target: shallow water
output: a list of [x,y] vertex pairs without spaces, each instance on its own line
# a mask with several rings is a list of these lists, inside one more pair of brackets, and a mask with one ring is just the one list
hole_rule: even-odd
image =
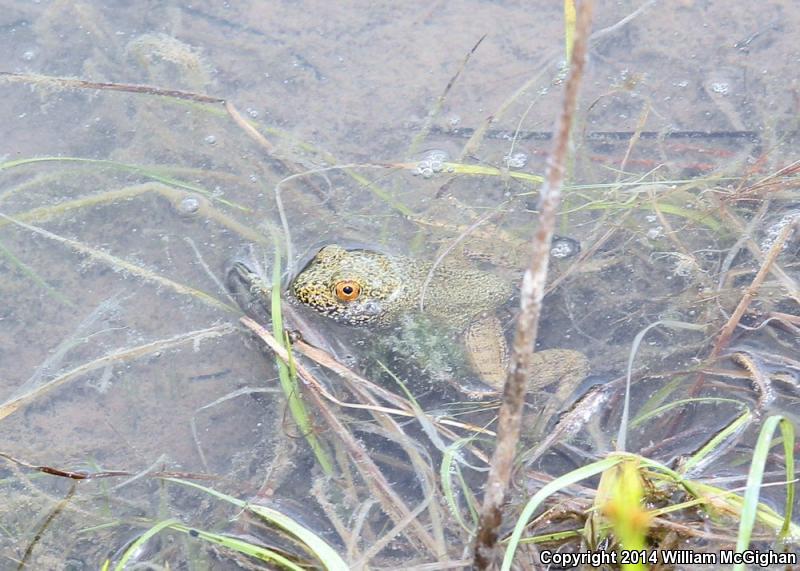
[[[517,281],[535,219],[536,186],[507,172],[543,174],[551,126],[560,104],[563,28],[560,2],[439,2],[383,6],[318,2],[149,3],[0,2],[0,72],[142,85],[206,94],[228,101],[269,140],[270,151],[256,142],[216,103],[65,85],[30,77],[0,78],[0,212],[18,221],[0,220],[0,400],[8,402],[55,379],[63,380],[1,419],[0,451],[31,464],[78,470],[164,471],[214,475],[211,486],[241,498],[307,499],[312,478],[293,479],[293,474],[319,474],[286,409],[271,358],[236,325],[240,312],[222,286],[224,264],[243,244],[258,241],[270,264],[274,235],[289,236],[290,261],[296,270],[324,242],[356,243],[433,259],[484,215],[488,216],[456,250],[476,251],[482,265]],[[635,334],[660,319],[712,324],[706,334],[661,328],[649,334],[637,354],[634,411],[669,380],[677,383],[671,401],[687,394],[717,335],[760,265],[750,250],[725,259],[751,220],[753,241],[770,245],[782,220],[794,220],[798,201],[790,170],[768,191],[746,190],[796,160],[798,29],[800,15],[789,2],[699,2],[652,3],[626,22],[642,3],[599,3],[575,136],[575,156],[558,233],[575,239],[590,257],[552,262],[554,284],[539,337],[542,347],[580,348],[591,359],[594,382],[620,382]],[[221,527],[236,512],[146,478],[112,491],[124,478],[82,483],[55,523],[43,525],[72,484],[8,464],[1,483],[8,501],[0,516],[0,568],[14,568],[21,558],[32,568],[94,568],[156,520],[178,514],[193,525]],[[730,348],[773,354],[763,368],[782,375],[767,411],[796,416],[795,366],[797,336],[767,326],[754,333],[738,329]],[[664,463],[692,452],[740,410],[701,405],[669,430],[693,436],[652,447],[664,424],[632,433],[632,450],[647,449]],[[797,315],[797,238],[778,259],[785,277],[771,273],[744,324],[756,327],[769,312]],[[705,393],[756,406],[759,397],[738,367],[722,359],[705,365]],[[619,419],[619,394],[582,444],[598,453],[609,451]],[[201,568],[202,550],[184,538],[160,554],[176,568]],[[304,501],[299,518],[339,544],[318,502]],[[395,483],[416,499],[414,474],[380,457]],[[384,550],[379,561],[435,562],[431,555],[407,554],[401,546]],[[449,173],[447,162],[499,169],[476,176]],[[359,434],[378,453],[384,440],[362,428]],[[747,451],[758,429],[755,423],[740,444]],[[553,467],[574,465],[575,458],[552,458]],[[721,474],[744,473],[722,461]],[[467,143],[482,126],[486,136]],[[781,491],[770,500],[780,511]]]

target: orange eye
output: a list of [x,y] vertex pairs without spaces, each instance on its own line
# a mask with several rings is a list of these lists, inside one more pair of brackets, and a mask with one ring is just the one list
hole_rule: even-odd
[[350,280],[344,280],[339,282],[335,286],[335,293],[338,299],[342,301],[352,301],[358,298],[361,292],[361,286],[356,281]]

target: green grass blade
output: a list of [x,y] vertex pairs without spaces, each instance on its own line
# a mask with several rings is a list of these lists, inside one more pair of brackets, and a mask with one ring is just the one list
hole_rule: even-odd
[[564,12],[565,34],[565,61],[569,62],[571,59],[577,16],[575,2],[574,0],[564,0]]
[[635,199],[624,202],[602,201],[597,201],[573,208],[572,211],[575,212],[582,210],[605,210],[609,211],[626,210],[632,209],[654,211],[657,209],[662,212],[680,217],[705,226],[715,232],[721,232],[724,228],[722,224],[707,213],[689,209],[676,205],[664,202],[640,201]]
[[[641,406],[639,410],[639,418],[660,406],[671,396],[682,388],[685,380],[685,375],[677,375],[668,382],[664,384],[653,392]],[[632,429],[637,422],[636,418],[631,424]]]
[[43,289],[54,299],[70,308],[74,309],[78,307],[56,289],[51,286],[30,267],[18,258],[0,242],[0,257],[5,257],[11,265],[16,266],[21,273],[30,280]]
[[735,435],[740,434],[753,421],[753,414],[748,410],[733,421],[726,427],[715,435],[712,439],[686,461],[680,469],[684,474],[688,474],[695,468],[708,456],[714,453],[718,453],[721,446],[732,439]]
[[347,571],[348,567],[344,561],[331,546],[317,535],[281,512],[264,506],[253,505],[234,497],[196,483],[175,478],[165,478],[166,480],[186,486],[194,488],[255,514],[285,531],[302,542],[317,559],[322,562],[328,571]]
[[779,536],[784,541],[791,535],[792,519],[796,486],[796,477],[794,467],[795,432],[793,424],[789,421],[785,419],[780,422],[783,439],[787,488],[786,489],[786,499],[784,521]]
[[[304,403],[301,398],[299,385],[294,367],[288,365],[276,356],[280,383],[287,400],[291,414],[299,429],[305,437],[324,473],[329,476],[333,474],[333,464],[328,454],[314,432],[314,428]],[[273,335],[278,342],[282,344],[289,354],[291,363],[291,351],[290,346],[286,339],[282,320],[281,297],[281,276],[280,249],[276,240],[275,257],[273,266],[271,306],[271,311]]]
[[443,163],[443,167],[446,172],[459,174],[472,175],[506,176],[538,184],[542,183],[545,179],[541,176],[519,171],[506,171],[493,167],[481,165],[477,165],[458,163],[451,163]]
[[175,519],[169,519],[160,522],[153,526],[131,543],[115,566],[113,571],[124,571],[127,563],[140,547],[141,547],[150,539],[165,529],[181,522]]
[[646,412],[640,413],[640,416],[630,422],[630,427],[634,428],[642,424],[651,418],[656,417],[674,408],[693,403],[702,404],[707,404],[728,403],[737,405],[741,411],[747,408],[745,404],[738,400],[728,398],[716,397],[701,397],[699,398],[691,398],[678,400],[658,407]]
[[458,454],[458,450],[466,444],[470,442],[473,438],[464,438],[452,443],[443,454],[440,469],[440,478],[443,494],[450,510],[459,525],[468,533],[472,533],[477,522],[477,512],[469,496],[465,496],[473,522],[473,526],[468,526],[461,514],[455,495],[453,488],[453,478],[458,478],[464,489],[464,482],[460,467],[454,460]]
[[178,522],[169,527],[175,530],[194,536],[205,541],[219,545],[226,548],[263,561],[276,563],[282,567],[291,571],[306,571],[304,567],[298,565],[283,555],[273,550],[254,544],[248,542],[238,538],[207,531],[191,527]]
[[[786,512],[780,534],[782,538],[788,533],[790,524],[794,499],[794,460],[793,456],[794,440],[794,426],[784,416],[776,415],[767,418],[761,430],[755,447],[747,480],[736,547],[736,551],[740,553],[748,549],[759,508],[759,502],[760,490],[768,454],[772,446],[772,437],[776,429],[780,427],[783,439],[787,475]],[[744,562],[734,565],[734,571],[741,571],[745,569]]]
[[510,571],[514,556],[525,528],[530,518],[539,506],[550,496],[568,486],[596,475],[624,461],[625,455],[614,455],[569,472],[548,483],[528,500],[515,526],[504,555],[501,571]]

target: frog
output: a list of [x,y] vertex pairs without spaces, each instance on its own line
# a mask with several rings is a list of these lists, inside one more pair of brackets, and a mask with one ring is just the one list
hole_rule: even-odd
[[[413,330],[420,320],[459,338],[469,367],[477,378],[449,376],[450,383],[472,399],[500,393],[505,380],[509,351],[497,311],[513,297],[514,290],[510,282],[495,273],[455,262],[434,263],[408,256],[390,254],[364,248],[348,249],[335,243],[321,248],[292,281],[289,287],[294,302],[309,308],[333,321],[353,327],[400,331],[400,337],[393,345],[408,350],[412,344],[403,343],[404,333]],[[554,401],[560,405],[587,375],[589,370],[587,357],[578,351],[567,349],[549,349],[534,353],[534,375],[529,381],[529,389],[536,390],[558,383]]]

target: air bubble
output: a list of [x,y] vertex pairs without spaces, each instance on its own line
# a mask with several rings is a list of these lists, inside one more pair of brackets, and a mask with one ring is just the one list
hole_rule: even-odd
[[432,178],[435,173],[442,172],[445,168],[445,164],[449,159],[449,155],[446,151],[435,149],[429,151],[424,154],[422,159],[418,163],[414,173],[427,179]]
[[519,152],[503,156],[503,160],[508,168],[523,168],[527,164],[528,156],[526,153],[520,152]]
[[200,200],[194,196],[186,196],[178,203],[177,208],[178,213],[182,216],[189,216],[193,215],[199,211],[201,204]]
[[663,234],[663,229],[660,225],[656,227],[651,229],[647,231],[647,237],[650,239],[656,239],[662,236]]

